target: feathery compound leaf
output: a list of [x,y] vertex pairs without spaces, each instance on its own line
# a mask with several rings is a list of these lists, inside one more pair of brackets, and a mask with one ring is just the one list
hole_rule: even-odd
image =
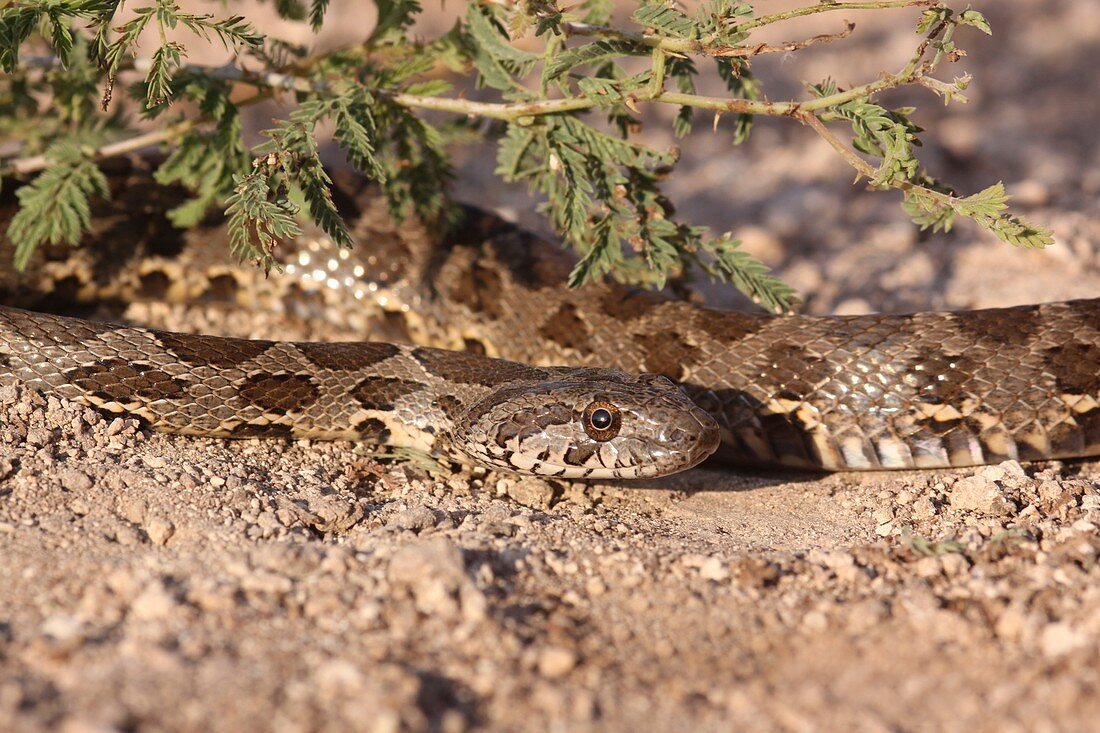
[[472,2],[468,7],[466,18],[467,27],[475,44],[474,61],[483,82],[496,89],[507,90],[519,87],[513,77],[522,77],[527,75],[539,57],[510,46],[509,39],[488,10]]
[[1009,197],[1002,182],[999,182],[982,191],[962,199],[956,204],[956,210],[963,215],[969,217],[986,216],[990,217],[997,216],[1007,208]]
[[14,72],[18,66],[20,46],[28,39],[34,31],[43,13],[42,8],[34,6],[17,6],[0,9],[0,69],[9,73]]
[[368,40],[372,42],[390,38],[396,40],[403,36],[405,30],[413,24],[416,15],[420,13],[421,7],[419,0],[374,0],[378,11],[377,23]]
[[30,183],[17,190],[19,209],[7,229],[7,236],[15,245],[15,266],[20,270],[25,267],[36,247],[45,242],[53,244],[64,242],[74,246],[91,224],[89,196],[107,197],[109,193],[107,179],[99,169],[75,143],[64,141],[55,144],[45,153],[50,165]]
[[1017,217],[1004,215],[994,218],[978,217],[976,220],[991,231],[1001,240],[1022,248],[1040,249],[1051,245],[1055,242],[1051,231],[1040,227],[1033,226]]
[[334,99],[333,108],[335,129],[334,138],[347,154],[348,159],[357,170],[366,173],[379,182],[385,182],[385,173],[375,156],[377,132],[371,110],[374,99],[365,89],[360,88],[347,98]]
[[917,188],[906,193],[902,203],[902,208],[922,230],[930,229],[934,232],[944,231],[949,232],[953,225],[956,214],[955,209],[933,196],[927,191]]
[[269,201],[270,184],[263,172],[256,170],[245,176],[237,176],[235,193],[227,201],[228,230],[232,252],[240,259],[259,262],[267,269],[273,264],[272,254],[280,241],[298,236],[302,232],[296,221],[297,207],[287,200]]
[[556,80],[577,66],[597,64],[603,61],[623,56],[638,55],[648,55],[650,50],[645,47],[628,41],[610,40],[602,40],[565,50],[545,66],[543,77],[544,83]]
[[500,138],[497,154],[497,166],[494,172],[499,175],[507,182],[515,181],[529,176],[537,171],[537,158],[530,154],[539,134],[537,130],[514,124],[509,124],[504,135]]
[[329,5],[329,0],[313,0],[310,11],[309,16],[310,25],[314,32],[319,32],[323,24],[324,17]]
[[781,313],[790,311],[798,301],[796,291],[777,278],[771,275],[768,267],[758,260],[740,249],[740,241],[726,237],[702,242],[702,247],[714,257],[713,263],[705,263],[704,267],[713,276],[731,283],[758,304],[772,312]]
[[662,36],[686,39],[695,39],[699,37],[699,29],[696,21],[676,9],[660,3],[656,3],[639,7],[631,17],[634,22],[652,29],[657,34]]

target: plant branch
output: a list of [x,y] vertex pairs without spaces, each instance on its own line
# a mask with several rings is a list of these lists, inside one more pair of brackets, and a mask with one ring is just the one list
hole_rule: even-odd
[[[106,158],[132,152],[174,139],[205,121],[205,119],[185,120],[167,127],[145,133],[101,146],[95,149],[92,158]],[[0,168],[0,177],[24,175],[41,171],[50,164],[45,155],[37,155],[28,157],[14,159]]]
[[745,31],[791,19],[819,13],[841,10],[871,10],[893,8],[922,7],[935,7],[944,5],[940,0],[893,0],[877,2],[823,2],[816,5],[808,6],[756,18],[737,25],[737,30]]
[[703,39],[686,39],[666,37],[654,34],[619,31],[608,27],[579,22],[571,22],[563,25],[568,35],[581,35],[628,42],[674,54],[694,54],[715,57],[750,57],[767,54],[790,52],[821,43],[828,43],[848,37],[855,27],[854,23],[846,23],[845,29],[831,34],[821,34],[798,41],[790,41],[777,44],[760,43],[749,46],[732,46],[715,42],[713,38]]

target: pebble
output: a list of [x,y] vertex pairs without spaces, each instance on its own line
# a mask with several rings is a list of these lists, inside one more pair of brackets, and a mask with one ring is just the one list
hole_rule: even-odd
[[154,544],[164,546],[173,535],[175,531],[175,527],[173,523],[167,519],[162,517],[154,517],[146,522],[144,528],[147,535]]
[[576,654],[572,649],[556,646],[541,649],[538,658],[537,665],[540,674],[550,679],[559,679],[569,674],[575,667],[578,661]]
[[460,612],[461,608],[455,596],[460,589],[469,588],[470,602],[476,604],[476,595],[480,594],[468,580],[461,550],[445,537],[434,537],[427,541],[402,547],[391,558],[387,572],[390,582],[399,588],[408,589],[416,600],[418,609],[426,614],[452,617]]
[[988,515],[1000,515],[1006,513],[1009,508],[1008,503],[1001,494],[1001,490],[997,482],[981,475],[975,475],[959,479],[950,490],[949,497],[949,502],[953,509],[964,511],[972,511]]
[[705,580],[709,580],[721,582],[726,580],[730,577],[730,573],[729,569],[725,563],[717,557],[712,556],[703,561],[699,568],[700,577]]
[[1055,622],[1044,627],[1040,637],[1040,647],[1044,655],[1048,657],[1058,657],[1063,656],[1087,644],[1089,639],[1066,622]]
[[138,596],[133,601],[130,608],[130,617],[145,620],[163,620],[171,614],[178,604],[161,582],[155,581],[146,586]]
[[92,478],[85,472],[81,470],[73,468],[61,468],[57,470],[57,476],[61,485],[65,490],[73,492],[79,492],[86,491],[92,488],[94,484]]
[[394,515],[387,523],[387,527],[418,532],[434,526],[436,522],[436,514],[426,506],[416,506]]
[[550,507],[554,498],[554,487],[545,481],[534,476],[522,478],[507,488],[507,494],[512,500],[521,505],[534,509],[546,509]]

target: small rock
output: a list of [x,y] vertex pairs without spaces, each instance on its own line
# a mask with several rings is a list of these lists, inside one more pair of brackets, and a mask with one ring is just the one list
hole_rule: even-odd
[[912,515],[914,519],[930,519],[936,516],[936,508],[932,500],[927,497],[920,497],[912,504]]
[[545,509],[550,507],[554,498],[554,489],[549,483],[536,477],[524,477],[507,489],[508,496],[521,505],[534,509]]
[[1000,481],[1026,479],[1026,473],[1020,463],[1014,460],[1003,461],[999,464],[986,466],[980,468],[976,471],[976,475],[991,481]]
[[73,468],[60,468],[56,474],[63,488],[68,491],[73,492],[78,492],[90,490],[94,484],[92,478],[85,472],[81,470]]
[[729,578],[730,574],[729,570],[725,563],[718,558],[712,556],[703,561],[699,568],[700,577],[706,580],[711,580],[720,582]]
[[153,582],[148,585],[132,603],[130,609],[131,616],[138,619],[151,620],[161,620],[168,617],[178,604],[161,582]]
[[142,525],[149,507],[144,499],[134,496],[124,495],[118,499],[116,506],[116,510],[121,517],[133,524]]
[[461,610],[456,594],[460,589],[471,595],[470,603],[474,602],[473,596],[480,594],[467,577],[461,550],[446,538],[436,537],[428,541],[403,547],[395,553],[390,562],[388,576],[391,583],[400,588],[407,588],[415,599],[418,610],[426,614],[454,618]]
[[74,617],[62,615],[53,615],[44,620],[40,629],[41,633],[49,639],[55,648],[71,651],[77,649],[84,643],[86,636],[83,623]]
[[162,517],[152,517],[144,526],[147,535],[154,544],[164,546],[174,533],[175,528],[172,522]]
[[545,677],[552,679],[559,679],[565,676],[574,669],[577,663],[577,656],[573,650],[562,647],[549,647],[542,650],[539,654],[537,664],[539,672]]
[[434,526],[436,522],[436,516],[432,510],[424,506],[417,506],[395,514],[387,523],[387,527],[418,532]]
[[1000,487],[996,482],[983,476],[976,475],[959,479],[952,488],[949,495],[949,502],[953,509],[964,511],[974,511],[982,514],[995,515],[1005,514],[1010,507],[1006,499],[1002,496]]
[[942,565],[939,557],[930,556],[922,558],[915,563],[914,568],[915,573],[920,577],[925,578],[932,578],[940,575],[942,571]]
[[1084,634],[1074,629],[1066,622],[1056,622],[1047,625],[1043,630],[1040,637],[1040,644],[1043,654],[1049,657],[1058,657],[1069,653],[1087,644],[1088,640]]
[[968,572],[970,567],[970,562],[964,555],[954,552],[944,554],[940,558],[940,562],[943,568],[945,574],[949,577],[955,577],[960,576]]

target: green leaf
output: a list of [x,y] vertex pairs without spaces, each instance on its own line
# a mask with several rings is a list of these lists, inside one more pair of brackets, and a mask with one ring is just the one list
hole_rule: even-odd
[[981,12],[968,8],[959,15],[959,23],[963,25],[968,25],[977,28],[987,35],[992,35],[992,30],[989,23]]
[[649,55],[649,49],[641,45],[627,41],[609,40],[601,40],[574,48],[565,50],[545,66],[543,77],[544,83],[556,80],[577,66],[597,64],[604,61],[632,55]]
[[696,22],[675,8],[659,3],[640,6],[630,18],[634,22],[651,29],[658,35],[669,37],[685,39],[697,39],[700,35]]
[[1007,208],[1009,197],[1002,182],[998,182],[982,191],[960,200],[956,206],[956,210],[963,215],[968,217],[987,216],[997,216]]
[[410,84],[404,89],[406,93],[412,95],[428,97],[438,96],[447,93],[453,89],[453,84],[443,79],[435,79],[426,81]]
[[421,6],[419,0],[373,0],[378,12],[378,17],[376,25],[368,38],[368,42],[374,42],[386,39],[397,40],[403,36],[405,30],[412,25],[416,17],[421,11]]
[[349,99],[341,98],[334,101],[333,105],[335,129],[334,138],[347,154],[348,159],[356,169],[369,175],[379,182],[385,182],[385,173],[375,155],[377,144],[377,132],[371,110],[375,100],[369,93],[361,89]]
[[20,47],[33,33],[43,12],[41,8],[34,6],[17,6],[0,9],[0,69],[8,73],[14,72],[18,65]]
[[270,185],[265,175],[257,170],[245,176],[237,177],[235,193],[227,200],[228,230],[232,252],[241,259],[260,262],[267,268],[273,264],[272,254],[281,241],[293,238],[301,234],[301,230],[296,221],[297,209],[289,200],[269,201]]
[[328,8],[329,0],[313,0],[310,10],[309,17],[310,24],[312,29],[315,33],[320,31],[322,27],[325,14]]
[[518,85],[513,77],[522,77],[528,74],[539,56],[522,51],[510,45],[504,31],[497,23],[488,10],[472,2],[468,7],[466,18],[466,25],[474,44],[474,62],[484,82],[494,88],[502,90],[517,89]]
[[64,141],[54,144],[45,154],[49,164],[31,183],[20,188],[16,194],[20,207],[7,228],[7,236],[15,246],[15,267],[21,270],[26,266],[34,250],[42,243],[56,244],[64,242],[74,246],[91,224],[90,196],[108,197],[109,193],[107,179],[83,150],[73,142]]
[[703,248],[714,257],[714,262],[704,266],[711,275],[730,282],[755,302],[770,311],[777,313],[789,312],[797,302],[797,294],[795,290],[770,274],[770,269],[760,261],[740,249],[740,241],[726,237],[703,242]]

